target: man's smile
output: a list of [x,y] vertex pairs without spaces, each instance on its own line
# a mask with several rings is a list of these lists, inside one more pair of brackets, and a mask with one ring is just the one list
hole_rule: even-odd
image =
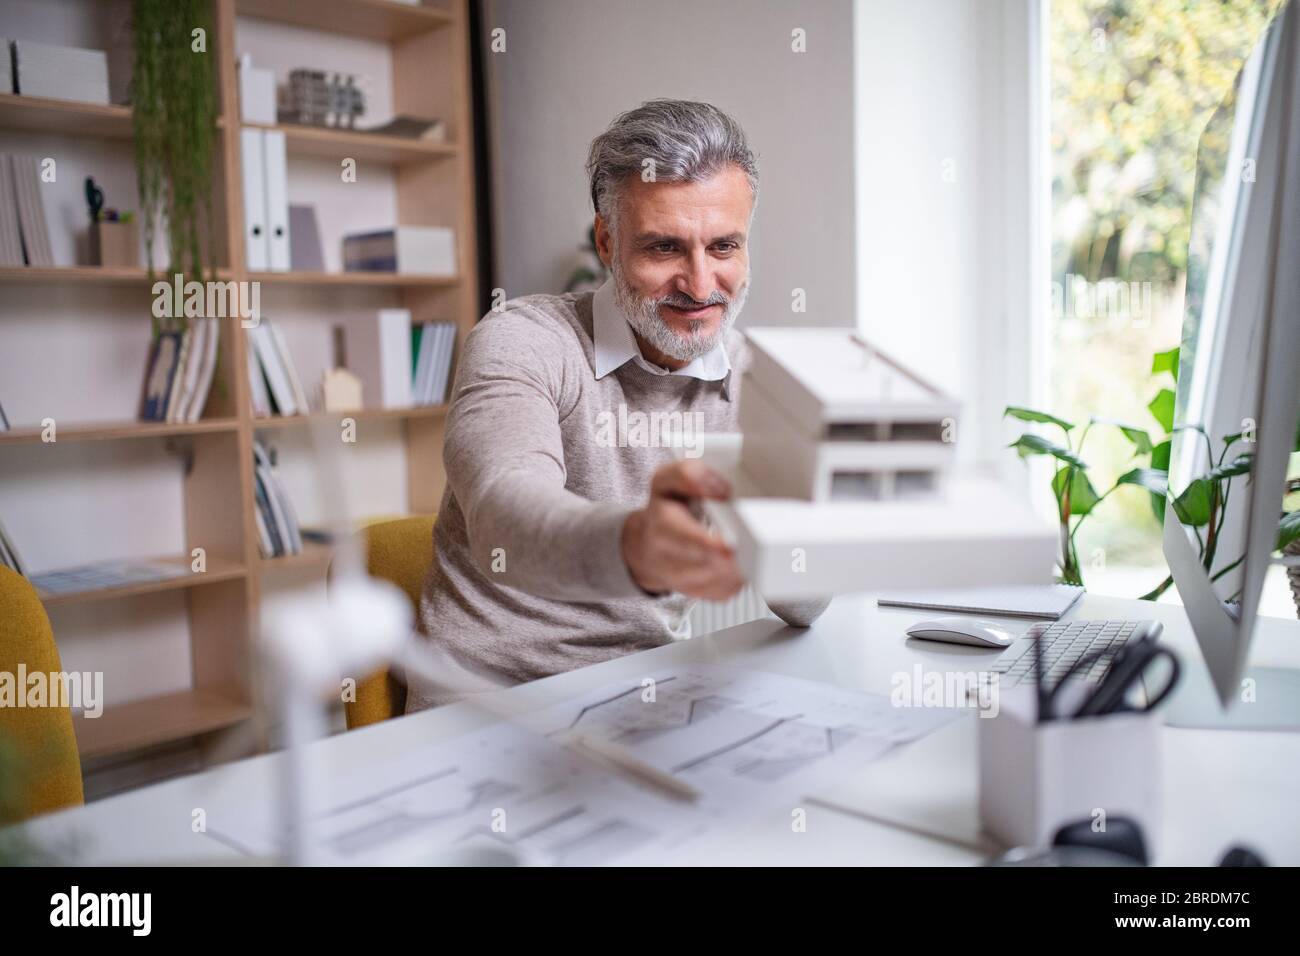
[[686,308],[670,305],[664,305],[663,308],[668,310],[673,315],[689,320],[699,320],[708,318],[715,314],[714,310],[722,308],[720,304],[714,304],[691,308]]

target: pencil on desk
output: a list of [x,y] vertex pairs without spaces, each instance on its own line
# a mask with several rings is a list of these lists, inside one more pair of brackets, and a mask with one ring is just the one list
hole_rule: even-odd
[[[672,775],[641,760],[624,747],[613,742],[578,733],[567,733],[548,738],[574,752],[581,757],[605,768],[619,771],[672,797],[695,803],[702,795],[700,791]],[[436,663],[429,658],[422,644],[413,640],[409,640],[394,653],[393,659],[404,666],[408,672],[416,672],[437,685],[441,679]],[[500,699],[498,692],[468,694],[462,702],[521,727],[520,717],[525,715],[513,710]]]
[[645,783],[649,784],[675,798],[693,802],[697,801],[701,795],[700,791],[676,777],[641,760],[625,748],[610,741],[584,735],[572,735],[566,742],[572,747],[582,749]]

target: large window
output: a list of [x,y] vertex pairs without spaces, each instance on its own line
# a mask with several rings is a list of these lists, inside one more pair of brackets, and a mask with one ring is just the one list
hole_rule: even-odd
[[[1282,0],[1052,0],[1050,13],[1052,314],[1049,344],[1051,411],[1070,421],[1086,423],[1091,416],[1108,417],[1139,427],[1157,441],[1164,437],[1163,409],[1147,407],[1161,387],[1173,382],[1152,372],[1153,356],[1179,345],[1193,187],[1201,132]],[[1076,543],[1086,582],[1092,590],[1134,597],[1152,588],[1165,574],[1159,530],[1149,494],[1136,487],[1123,487],[1106,499],[1081,527]],[[1116,427],[1092,427],[1083,450],[1095,486],[1102,490],[1133,465],[1138,444]],[[1228,138],[1206,140],[1204,148],[1227,157]]]

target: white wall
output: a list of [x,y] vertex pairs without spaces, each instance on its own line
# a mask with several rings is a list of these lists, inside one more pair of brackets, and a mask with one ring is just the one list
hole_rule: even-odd
[[1035,0],[863,0],[855,5],[857,228],[857,280],[860,326],[865,335],[964,401],[958,453],[967,464],[994,465],[1022,477],[1013,456],[1002,449],[1000,415],[1005,404],[1029,404],[1033,391],[1030,360],[1035,353],[1033,310],[1046,293],[1045,268],[1037,264],[1043,240],[1035,202],[1039,76],[1030,53],[1037,24]]
[[[734,116],[744,128],[760,163],[761,195],[751,245],[752,291],[740,323],[853,325],[852,9],[849,0],[810,0],[797,4],[772,0],[545,0],[489,0],[484,30],[505,29],[506,51],[485,53],[496,100],[492,134],[497,169],[496,214],[498,283],[510,295],[561,291],[593,216],[583,167],[590,142],[619,113],[655,97],[707,100]],[[792,316],[790,304],[794,287],[807,291],[807,315]],[[805,30],[806,53],[791,52],[793,29]]]
[[[1038,171],[1041,78],[1032,55],[1039,0],[832,0],[795,4],[766,0],[674,0],[654,5],[615,0],[488,0],[484,27],[505,29],[506,52],[486,54],[494,105],[493,136],[498,283],[511,295],[561,288],[591,216],[583,165],[590,140],[619,112],[656,95],[698,98],[713,102],[739,119],[759,155],[763,190],[753,238],[754,290],[741,324],[856,324],[874,341],[926,373],[965,402],[958,446],[963,460],[1024,480],[1023,469],[1003,448],[1002,407],[1029,403],[1037,396],[1033,358],[1041,348],[1031,315],[1045,301],[1046,283],[1034,283],[1044,239],[1031,189]],[[790,293],[796,286],[808,290],[808,315],[791,316]],[[796,26],[807,31],[807,53],[790,52],[790,33]]]

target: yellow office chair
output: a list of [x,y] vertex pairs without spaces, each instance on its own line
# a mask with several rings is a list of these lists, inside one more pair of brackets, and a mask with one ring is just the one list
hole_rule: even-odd
[[[58,809],[83,804],[84,797],[79,754],[70,711],[67,706],[21,707],[0,705],[0,825]],[[26,578],[0,565],[0,672],[13,676],[15,691],[22,694],[26,688],[16,687],[19,663],[24,664],[26,673],[61,673],[61,661],[48,618],[36,591]]]
[[[436,516],[429,515],[396,519],[371,525],[358,533],[365,536],[366,571],[373,576],[385,579],[397,585],[406,593],[417,613],[424,579],[433,559],[432,532]],[[404,714],[406,688],[385,667],[358,682],[355,701],[345,703],[347,729],[354,729]]]

